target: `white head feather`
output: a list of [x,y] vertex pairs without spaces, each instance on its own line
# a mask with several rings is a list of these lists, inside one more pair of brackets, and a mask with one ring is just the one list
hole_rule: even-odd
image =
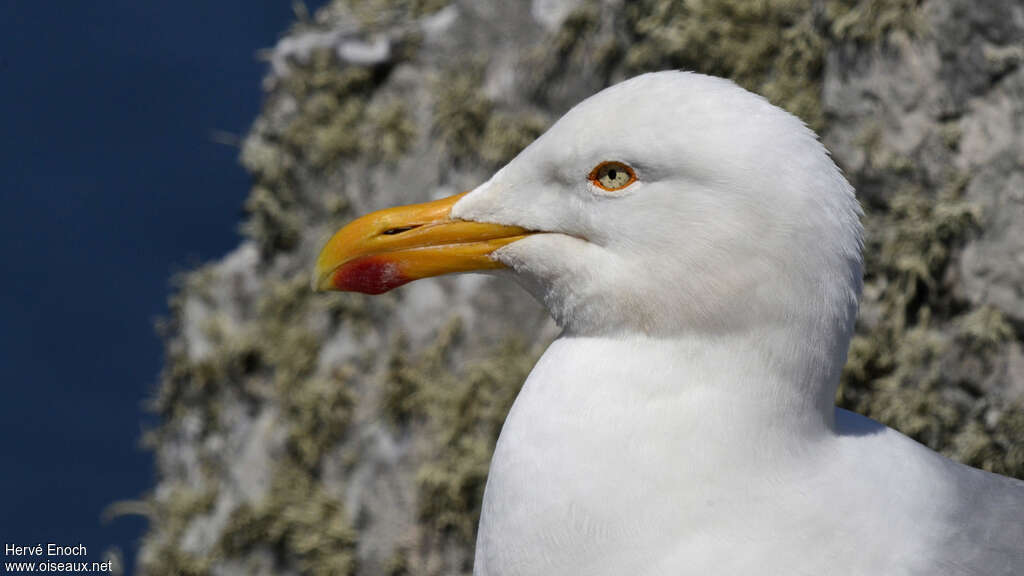
[[[762,353],[770,359],[797,358],[805,365],[779,367],[808,386],[816,404],[829,412],[853,327],[861,285],[862,215],[852,189],[815,136],[800,120],[727,80],[686,72],[659,72],[640,76],[605,90],[577,105],[510,163],[453,207],[452,217],[520,226],[541,232],[494,253],[544,305],[569,335],[598,336],[637,333],[656,337],[719,336],[741,333],[767,336]],[[602,161],[619,161],[634,167],[638,180],[619,192],[607,192],[593,185],[586,176]]]

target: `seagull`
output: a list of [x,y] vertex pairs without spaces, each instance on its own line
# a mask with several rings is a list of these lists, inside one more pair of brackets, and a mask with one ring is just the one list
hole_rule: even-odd
[[894,430],[833,404],[854,326],[862,284],[862,213],[853,190],[813,132],[794,116],[724,79],[677,70],[639,75],[580,102],[485,183],[466,193],[418,205],[385,209],[357,219],[330,237],[316,263],[313,288],[379,294],[420,278],[476,270],[514,278],[541,302],[563,330],[533,368],[507,417],[493,455],[482,504],[474,562],[476,576],[589,575],[1024,575],[1024,483],[955,463]]

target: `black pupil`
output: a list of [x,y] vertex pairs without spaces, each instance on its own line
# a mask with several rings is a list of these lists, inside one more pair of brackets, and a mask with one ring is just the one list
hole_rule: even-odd
[[611,180],[616,180],[617,178],[617,170],[613,168],[609,170],[608,175]]

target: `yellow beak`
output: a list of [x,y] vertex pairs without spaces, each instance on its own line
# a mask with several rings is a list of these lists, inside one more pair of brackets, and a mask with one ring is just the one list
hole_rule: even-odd
[[361,217],[336,232],[321,251],[316,263],[313,286],[316,291],[335,290],[379,294],[417,279],[451,273],[505,267],[490,256],[494,250],[528,236],[530,231],[517,227],[450,219],[451,208],[464,194],[421,204],[384,209]]

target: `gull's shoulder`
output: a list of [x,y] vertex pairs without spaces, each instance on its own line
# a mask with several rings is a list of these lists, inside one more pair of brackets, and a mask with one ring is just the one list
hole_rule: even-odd
[[919,551],[932,573],[947,574],[1024,574],[1024,482],[973,468],[946,458],[899,432],[858,414],[837,408],[838,456],[835,471],[849,495],[850,518],[871,518],[876,530],[875,536],[881,539],[912,533],[920,535],[928,547]]

